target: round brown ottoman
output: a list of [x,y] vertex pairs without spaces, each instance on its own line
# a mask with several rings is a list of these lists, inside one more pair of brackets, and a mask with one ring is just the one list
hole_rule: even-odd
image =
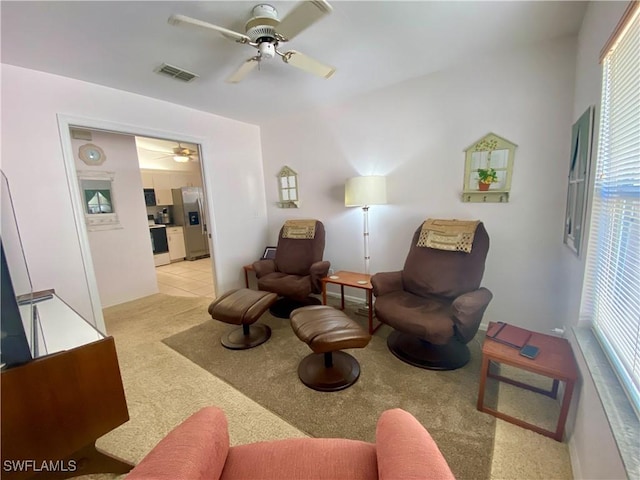
[[243,326],[240,328],[235,328],[225,333],[221,339],[222,345],[227,348],[237,350],[256,347],[269,339],[271,335],[271,329],[266,324],[255,323],[277,299],[277,294],[269,292],[252,290],[244,288],[228,291],[210,304],[208,311],[212,318],[226,323]]
[[365,348],[372,337],[354,321],[341,311],[329,306],[320,306],[310,306],[297,309],[292,312],[290,317],[292,329],[299,339],[308,344],[314,353],[304,358],[299,364],[298,373],[300,379],[307,387],[320,391],[336,391],[344,389],[352,385],[358,380],[360,373],[360,367],[358,361],[352,356],[339,350],[354,348]]

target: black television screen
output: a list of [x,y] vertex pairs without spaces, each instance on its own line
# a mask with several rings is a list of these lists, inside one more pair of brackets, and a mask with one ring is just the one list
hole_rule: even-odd
[[1,299],[0,312],[0,328],[1,332],[0,343],[0,361],[3,365],[3,368],[7,368],[21,364],[30,361],[32,357],[14,290],[5,255],[4,247],[0,238],[1,262],[0,293]]

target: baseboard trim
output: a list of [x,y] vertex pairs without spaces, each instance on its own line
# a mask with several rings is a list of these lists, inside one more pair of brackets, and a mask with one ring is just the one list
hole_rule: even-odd
[[[366,304],[366,300],[362,299],[363,298],[348,295],[344,295],[345,302],[346,301],[347,301],[358,304]],[[326,293],[327,297],[328,297],[340,299],[341,297],[340,293],[334,292],[328,292]]]

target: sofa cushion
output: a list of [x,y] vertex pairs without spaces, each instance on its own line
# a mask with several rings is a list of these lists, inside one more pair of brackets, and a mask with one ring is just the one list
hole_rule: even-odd
[[296,438],[236,446],[231,447],[220,480],[235,480],[240,479],[263,480],[307,479],[322,480],[370,480],[378,478],[375,446],[369,443],[355,440],[328,438]]
[[374,306],[376,315],[391,327],[421,338],[428,338],[430,343],[437,344],[446,344],[451,339],[454,327],[451,304],[444,299],[435,297],[426,297],[418,296],[406,291],[402,290],[392,292],[377,298]]
[[274,272],[258,279],[258,289],[275,293],[282,296],[286,296],[295,299],[304,300],[312,293],[312,287],[309,275],[304,276],[290,275],[279,272]]
[[176,480],[180,479],[189,480],[215,480],[219,478],[229,450],[228,422],[223,411],[215,407],[205,407],[189,417],[182,423],[176,427],[165,437],[154,448],[127,476],[127,480]]
[[376,443],[378,470],[380,480],[393,480],[397,479],[408,480],[456,480],[434,440],[425,428],[409,413],[400,409],[394,409],[383,412],[378,421],[376,431]]

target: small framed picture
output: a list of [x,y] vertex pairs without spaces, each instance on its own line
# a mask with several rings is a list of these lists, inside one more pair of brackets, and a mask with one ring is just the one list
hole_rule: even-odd
[[262,254],[262,259],[275,259],[277,247],[273,246],[267,246],[264,251],[263,256]]

